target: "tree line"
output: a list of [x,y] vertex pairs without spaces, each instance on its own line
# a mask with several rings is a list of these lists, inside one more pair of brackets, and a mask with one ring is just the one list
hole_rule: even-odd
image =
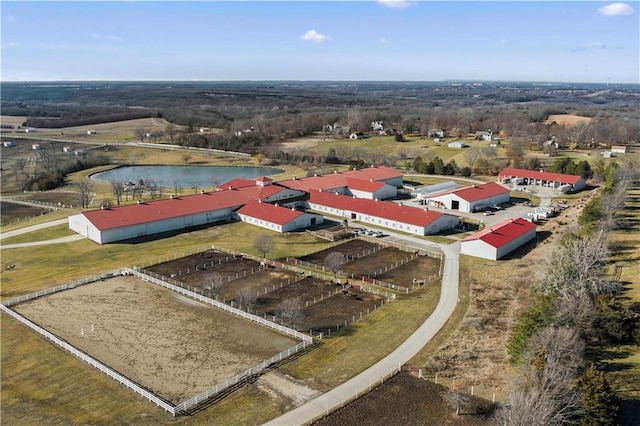
[[516,320],[507,348],[511,363],[516,367],[516,374],[510,386],[508,401],[497,413],[501,424],[558,424],[613,425],[619,422],[619,398],[612,390],[598,364],[589,360],[586,349],[614,344],[640,344],[640,304],[623,305],[621,295],[622,285],[611,269],[608,236],[611,230],[626,226],[617,213],[624,207],[627,186],[640,180],[640,172],[635,164],[629,162],[622,165],[611,162],[595,177],[604,181],[600,195],[592,200],[579,218],[579,226],[563,235],[556,249],[547,257],[532,291],[533,304]]

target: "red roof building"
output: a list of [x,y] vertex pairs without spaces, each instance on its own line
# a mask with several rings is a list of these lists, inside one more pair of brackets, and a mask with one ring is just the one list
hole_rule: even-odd
[[487,227],[483,230],[461,240],[461,253],[491,260],[496,260],[501,258],[536,237],[536,225],[522,218],[509,219]]
[[567,187],[568,191],[576,192],[586,188],[586,181],[581,176],[556,173],[533,170],[519,169],[508,167],[502,170],[499,174],[499,181],[505,183],[513,183],[518,184],[543,186],[555,188]]
[[463,212],[469,213],[482,210],[492,205],[497,205],[509,201],[510,197],[510,190],[507,188],[495,182],[492,182],[479,185],[475,185],[446,192],[427,196],[424,198],[428,204],[441,208],[456,210]]
[[310,198],[308,202],[311,209],[339,217],[358,221],[393,230],[401,231],[417,235],[428,235],[458,226],[459,221],[458,217],[424,209],[406,206],[389,202],[350,197],[328,192],[310,191]]
[[237,213],[242,221],[274,231],[279,232],[289,232],[309,227],[323,222],[323,217],[316,214],[305,213],[297,210],[261,202],[253,200],[249,202],[239,209]]

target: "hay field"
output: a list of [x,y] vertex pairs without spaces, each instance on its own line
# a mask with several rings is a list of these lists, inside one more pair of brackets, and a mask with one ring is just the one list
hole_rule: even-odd
[[174,403],[178,403],[204,391],[296,344],[295,340],[248,321],[192,300],[171,291],[132,277],[118,277],[55,294],[16,306],[14,310],[133,380]]
[[557,115],[549,115],[548,119],[545,122],[545,124],[550,124],[554,122],[554,121],[558,124],[564,126],[573,126],[580,123],[587,124],[591,123],[594,119],[590,117],[581,116],[570,114],[559,114]]

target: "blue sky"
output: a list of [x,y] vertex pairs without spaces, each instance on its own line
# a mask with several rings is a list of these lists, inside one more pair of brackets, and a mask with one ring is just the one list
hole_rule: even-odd
[[470,1],[407,1],[399,0],[369,1],[195,1],[144,1],[44,2],[3,0],[1,4],[1,79],[6,81],[113,80],[383,80],[403,81],[482,80],[640,83],[640,2],[572,1]]

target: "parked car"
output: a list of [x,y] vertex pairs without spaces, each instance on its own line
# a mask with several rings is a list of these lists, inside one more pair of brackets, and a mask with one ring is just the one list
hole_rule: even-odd
[[488,210],[484,212],[483,211],[483,215],[488,216],[495,214],[492,211]]

